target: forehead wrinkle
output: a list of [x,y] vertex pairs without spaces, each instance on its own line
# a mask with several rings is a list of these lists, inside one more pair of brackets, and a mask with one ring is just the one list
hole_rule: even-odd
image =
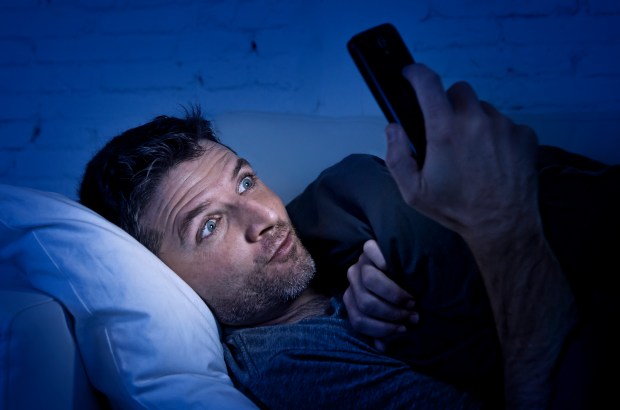
[[[172,228],[177,234],[180,240],[181,244],[185,244],[186,234],[194,219],[212,205],[212,200],[208,198],[210,192],[217,191],[218,187],[224,185],[224,180],[218,177],[225,174],[224,170],[231,168],[231,162],[235,164],[233,171],[233,179],[242,167],[248,164],[247,160],[241,160],[238,158],[233,162],[229,157],[229,153],[236,157],[233,152],[222,146],[223,152],[216,158],[212,159],[205,158],[208,153],[213,151],[214,146],[209,146],[201,157],[187,163],[183,164],[175,170],[178,173],[185,174],[183,179],[176,191],[185,189],[181,196],[167,214],[167,218],[172,217]],[[192,202],[205,197],[205,193],[208,199],[203,199],[196,207],[192,208],[183,216],[183,209],[190,207]],[[208,161],[209,165],[206,173],[197,172],[204,166],[201,162]],[[214,173],[217,177],[212,185],[207,184],[208,180],[213,178]],[[223,164],[220,168],[220,172],[215,171],[217,164]],[[167,175],[170,182],[174,176]]]
[[209,193],[202,182],[206,179],[208,179],[208,175],[200,175],[194,172],[197,168],[193,168],[184,178],[179,189],[187,187],[185,191],[176,203],[175,208],[179,209],[168,213],[169,217],[173,215],[172,228],[178,234],[181,244],[185,244],[185,238],[187,230],[192,223],[195,217],[202,213],[207,207],[211,205],[211,201],[207,199],[203,201],[183,215],[183,209],[189,206],[197,198]]
[[[157,189],[162,197],[166,198],[164,186],[168,186],[172,185],[175,188],[170,196],[168,201],[160,201],[161,205],[157,207],[157,214],[163,215],[164,221],[164,226],[168,225],[168,222],[171,216],[190,192],[192,186],[193,172],[183,172],[184,167],[188,167],[195,163],[200,161],[206,154],[214,149],[219,144],[210,142],[201,143],[204,150],[198,157],[183,161],[178,163],[169,169],[164,175]],[[189,184],[190,188],[176,201],[174,199],[178,194],[179,190]],[[175,220],[173,219],[172,223],[174,227]]]
[[181,190],[187,185],[191,178],[191,174],[181,177],[181,175],[174,175],[174,181],[173,178],[174,169],[170,171],[165,176],[160,187],[164,184],[174,187],[168,190],[169,195],[167,200],[162,200],[167,196],[165,192],[160,190],[160,204],[155,215],[155,218],[161,220],[164,232],[168,229],[164,228],[171,224],[174,230],[175,218],[173,216],[182,210],[182,204],[187,196],[190,194],[191,189],[188,189],[184,192]]

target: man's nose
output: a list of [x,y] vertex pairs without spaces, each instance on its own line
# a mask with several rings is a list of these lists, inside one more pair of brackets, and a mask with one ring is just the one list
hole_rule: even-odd
[[246,239],[250,242],[256,242],[264,235],[270,232],[276,225],[279,219],[276,211],[270,204],[260,201],[247,201],[244,208],[244,219],[246,222]]

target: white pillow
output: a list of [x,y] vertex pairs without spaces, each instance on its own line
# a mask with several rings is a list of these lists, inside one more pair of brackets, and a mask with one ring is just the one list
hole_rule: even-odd
[[227,373],[215,320],[208,308],[193,290],[155,256],[122,230],[76,202],[60,195],[0,184],[0,282],[28,282],[32,287],[53,296],[65,306],[75,319],[75,336],[91,382],[94,386],[108,397],[115,408],[191,408],[242,409],[256,407],[232,385]]

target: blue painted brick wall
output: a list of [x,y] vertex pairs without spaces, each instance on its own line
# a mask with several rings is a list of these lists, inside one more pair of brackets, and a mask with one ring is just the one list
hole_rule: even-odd
[[544,142],[557,143],[604,160],[620,162],[620,1],[614,0],[381,0],[375,1],[331,0],[0,0],[0,181],[59,191],[73,197],[80,173],[92,153],[112,135],[162,113],[180,114],[179,105],[199,102],[210,116],[240,110],[331,116],[381,116],[376,105],[346,53],[345,43],[353,33],[388,20],[396,24],[417,59],[438,70],[447,85],[459,80],[470,81],[481,96],[517,119],[536,123]]

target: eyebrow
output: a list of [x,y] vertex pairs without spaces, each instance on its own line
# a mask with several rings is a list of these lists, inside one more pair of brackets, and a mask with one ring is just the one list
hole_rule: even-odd
[[251,167],[250,163],[244,158],[238,158],[236,165],[233,171],[231,176],[231,180],[234,181],[237,177],[240,171],[243,167]]
[[[187,234],[187,231],[195,218],[211,205],[211,201],[207,201],[200,204],[196,207],[189,211],[183,218],[181,223],[179,227],[178,233],[181,243],[185,243],[185,238]],[[231,181],[235,181],[237,179],[238,175],[242,168],[247,167],[251,167],[250,163],[246,159],[242,158],[238,158],[236,162],[235,166],[231,174]]]
[[201,204],[195,208],[189,211],[184,217],[180,225],[178,232],[181,243],[184,243],[187,231],[193,220],[205,210],[210,204],[210,202],[206,202]]

